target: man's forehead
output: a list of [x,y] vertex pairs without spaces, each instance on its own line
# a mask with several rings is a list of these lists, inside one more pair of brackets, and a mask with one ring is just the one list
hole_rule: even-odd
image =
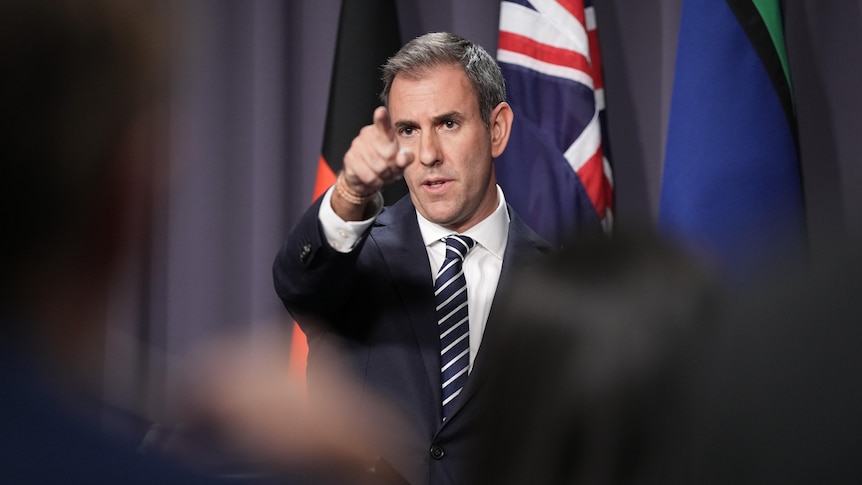
[[399,75],[394,78],[390,92],[389,103],[390,113],[395,117],[402,115],[411,116],[404,111],[420,110],[423,117],[438,117],[448,113],[463,115],[472,109],[478,109],[478,99],[474,88],[466,74],[458,64],[444,65],[426,69],[422,75]]

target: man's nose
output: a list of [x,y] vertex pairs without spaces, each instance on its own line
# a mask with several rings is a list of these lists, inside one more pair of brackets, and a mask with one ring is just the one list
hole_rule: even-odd
[[423,131],[420,140],[420,144],[418,154],[419,160],[423,165],[430,166],[440,163],[442,159],[440,147],[440,141],[436,131],[432,129]]

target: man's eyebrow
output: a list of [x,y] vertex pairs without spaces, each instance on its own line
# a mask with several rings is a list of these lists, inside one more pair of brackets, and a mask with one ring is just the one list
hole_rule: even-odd
[[451,111],[449,112],[435,116],[433,119],[436,125],[445,121],[454,120],[459,121],[464,117],[460,112],[456,111]]
[[[432,119],[434,124],[438,124],[452,120],[459,121],[463,119],[463,114],[457,111],[451,111],[433,117]],[[398,120],[393,123],[393,128],[400,130],[408,128],[417,128],[420,126],[417,122],[410,120]]]
[[408,120],[400,120],[393,123],[394,128],[401,130],[401,129],[410,128],[415,128],[419,125],[418,124],[412,121]]

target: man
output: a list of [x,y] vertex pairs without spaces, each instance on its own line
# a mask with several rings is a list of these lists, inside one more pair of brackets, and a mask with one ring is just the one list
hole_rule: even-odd
[[[309,338],[309,385],[311,397],[327,376],[319,370],[325,362],[337,362],[352,370],[361,385],[389,399],[402,414],[390,422],[368,408],[359,392],[352,397],[358,419],[371,420],[376,428],[398,430],[375,451],[411,484],[464,483],[483,412],[472,403],[485,374],[492,372],[480,351],[482,342],[494,338],[496,313],[495,292],[510,279],[514,268],[550,251],[550,246],[524,224],[510,208],[496,183],[493,160],[506,148],[514,115],[505,98],[504,81],[495,60],[479,46],[451,33],[431,33],[411,41],[383,66],[383,106],[374,111],[373,124],[363,128],[344,157],[344,168],[333,187],[311,207],[296,226],[277,256],[273,269],[276,291]],[[391,207],[382,208],[381,188],[404,176],[410,194]]]

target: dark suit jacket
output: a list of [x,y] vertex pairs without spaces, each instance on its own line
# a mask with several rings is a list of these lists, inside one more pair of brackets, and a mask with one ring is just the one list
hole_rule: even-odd
[[[328,245],[318,221],[320,199],[305,214],[280,250],[274,265],[274,280],[277,293],[307,335],[309,342],[309,390],[314,393],[317,363],[322,360],[342,363],[352,370],[361,385],[390,400],[401,412],[407,428],[383,447],[382,456],[412,484],[446,484],[463,483],[474,456],[471,449],[481,428],[481,409],[471,405],[491,364],[485,361],[480,348],[455,412],[445,423],[441,423],[440,349],[430,264],[417,222],[413,204],[408,195],[381,213],[355,250],[347,254],[337,252]],[[510,224],[499,287],[511,280],[514,270],[550,250],[548,243],[530,229],[509,206]],[[497,302],[492,305],[482,344],[494,339]],[[362,396],[355,396],[357,409],[362,407]],[[392,423],[380,423],[381,428]]]

